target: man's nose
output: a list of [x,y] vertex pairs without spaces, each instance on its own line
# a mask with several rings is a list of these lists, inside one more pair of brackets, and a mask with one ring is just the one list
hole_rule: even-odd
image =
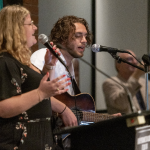
[[87,41],[86,36],[82,36],[81,42],[86,43],[87,43]]

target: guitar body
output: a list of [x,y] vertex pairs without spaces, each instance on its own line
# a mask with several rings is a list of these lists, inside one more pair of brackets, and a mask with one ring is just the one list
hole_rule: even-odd
[[95,110],[95,104],[93,99],[91,95],[90,97],[90,95],[86,93],[82,93],[74,96],[71,95],[66,92],[67,93],[64,93],[60,95],[54,96],[54,97],[65,104],[71,109],[76,109],[76,108],[81,111],[84,111],[93,112],[94,114]]
[[69,95],[66,91],[66,93],[59,95],[55,96],[55,98],[56,98],[68,106],[72,111],[80,122],[82,121],[87,122],[97,122],[106,120],[111,119],[115,117],[116,117],[116,116],[105,114],[95,113],[95,104],[93,99],[90,95],[85,93],[86,94],[82,93],[74,96]]

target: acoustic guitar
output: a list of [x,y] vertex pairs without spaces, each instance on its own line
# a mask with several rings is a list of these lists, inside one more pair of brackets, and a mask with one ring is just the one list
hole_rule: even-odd
[[[111,119],[116,117],[116,116],[105,114],[95,113],[95,104],[93,99],[92,96],[86,93],[81,93],[74,96],[71,95],[66,92],[60,95],[55,96],[55,98],[59,100],[65,104],[66,104],[66,106],[70,108],[77,118],[79,126],[80,125],[88,125],[91,123],[95,123],[97,122],[106,120]],[[67,134],[60,138],[61,139],[62,137],[62,140],[57,140],[59,139],[57,135],[56,134],[54,138],[55,140],[57,146],[57,144],[59,145],[69,149],[71,147],[70,134]],[[61,131],[61,128],[62,130],[64,126],[62,121],[58,116],[57,118],[55,114],[54,116],[53,121],[53,130],[54,132]]]

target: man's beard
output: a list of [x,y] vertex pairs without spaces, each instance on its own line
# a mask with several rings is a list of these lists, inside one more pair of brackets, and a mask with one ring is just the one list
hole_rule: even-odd
[[70,46],[66,46],[67,52],[74,58],[78,58],[83,57],[83,53],[85,52],[78,52],[78,50],[75,50],[74,46],[72,49]]

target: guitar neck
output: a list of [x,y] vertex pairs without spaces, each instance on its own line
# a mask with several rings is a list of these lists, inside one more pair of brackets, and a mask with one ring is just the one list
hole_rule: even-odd
[[97,122],[106,120],[111,119],[116,117],[111,115],[106,114],[102,114],[89,112],[82,111],[82,115],[80,119],[83,121],[93,122]]

